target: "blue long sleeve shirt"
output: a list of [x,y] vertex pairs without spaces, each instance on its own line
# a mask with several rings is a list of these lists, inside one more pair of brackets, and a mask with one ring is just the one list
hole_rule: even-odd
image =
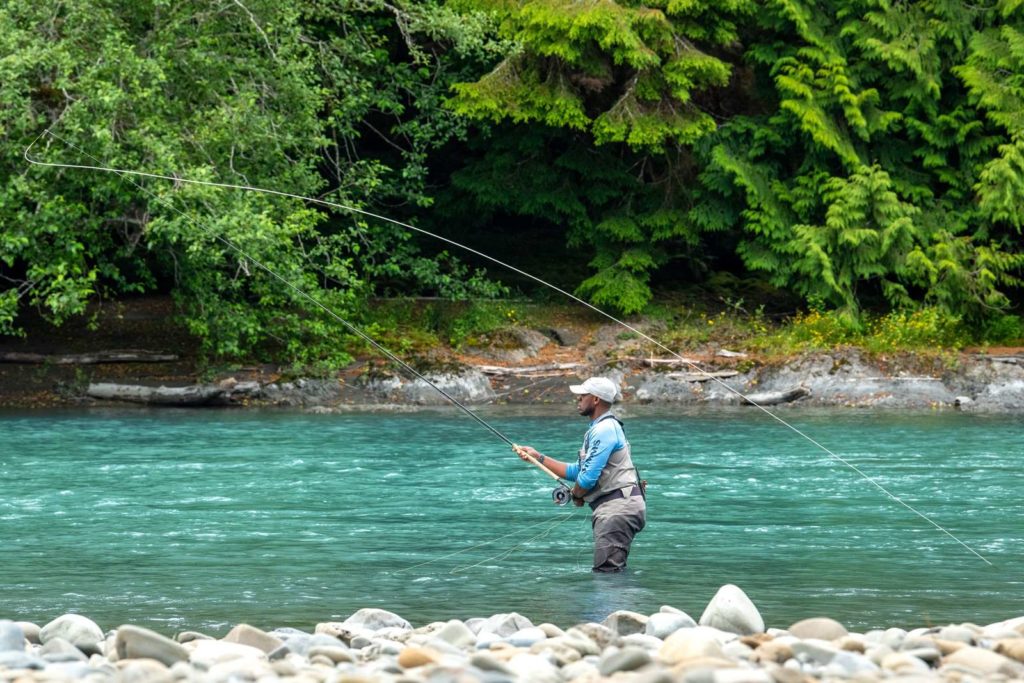
[[592,421],[584,440],[584,450],[579,461],[569,464],[566,469],[566,479],[575,482],[580,489],[589,490],[595,486],[612,452],[625,446],[626,442],[624,433],[621,426],[617,420],[612,418]]

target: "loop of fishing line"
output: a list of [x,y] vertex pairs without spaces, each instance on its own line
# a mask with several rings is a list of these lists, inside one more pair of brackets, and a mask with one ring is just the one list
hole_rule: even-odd
[[[558,293],[621,326],[670,355],[784,426],[860,476],[892,500],[924,520],[990,566],[991,562],[941,525],[900,498],[859,468],[772,411],[751,399],[716,376],[635,327],[561,288],[514,266],[466,245],[419,227],[363,209],[330,201],[272,189],[246,185],[201,180],[102,166],[98,160],[76,145],[53,132],[52,126],[40,134],[24,151],[24,158],[31,164],[48,167],[87,170],[117,174],[162,203],[161,198],[143,188],[128,177],[132,176],[169,181],[178,185],[185,184],[255,192],[294,199],[361,215],[383,221],[429,237],[479,257],[544,286]],[[343,324],[348,329],[365,340],[388,357],[437,390],[446,398],[510,446],[517,448],[516,444],[418,372],[311,296],[246,253],[228,240],[203,228],[175,207],[170,207],[206,232],[236,251]],[[47,162],[32,158],[29,153],[43,136],[52,137],[98,163],[94,165]],[[551,472],[537,463],[544,472]]]

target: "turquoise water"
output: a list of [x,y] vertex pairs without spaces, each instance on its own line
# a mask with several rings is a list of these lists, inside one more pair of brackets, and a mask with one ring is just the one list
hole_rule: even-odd
[[[745,410],[682,414],[627,412],[627,432],[649,487],[649,526],[636,542],[627,575],[595,576],[589,572],[590,530],[587,514],[550,504],[551,480],[514,457],[496,437],[460,413],[310,415],[290,412],[176,411],[108,411],[0,414],[0,617],[43,622],[68,611],[86,614],[108,629],[129,621],[167,632],[192,628],[221,633],[235,623],[310,628],[317,622],[343,618],[359,607],[379,605],[417,623],[511,611],[566,626],[625,608],[648,612],[669,603],[697,617],[720,584],[736,583],[750,595],[769,625],[783,627],[802,617],[826,614],[856,629],[969,621],[984,623],[1024,614],[1024,471],[1020,419],[947,414],[895,415],[863,412],[781,413],[994,563],[988,565],[843,465],[761,414]],[[543,417],[494,409],[480,414],[514,439],[562,459],[573,454],[586,423],[568,406],[552,406]]]

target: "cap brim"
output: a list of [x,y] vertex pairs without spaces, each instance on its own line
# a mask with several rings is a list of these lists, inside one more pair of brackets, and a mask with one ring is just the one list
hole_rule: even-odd
[[572,393],[581,395],[590,393],[584,387],[583,385],[570,385],[569,389]]

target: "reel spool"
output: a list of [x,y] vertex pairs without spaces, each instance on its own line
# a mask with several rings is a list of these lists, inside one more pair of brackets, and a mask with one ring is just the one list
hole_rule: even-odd
[[551,496],[554,503],[559,506],[565,506],[570,500],[571,496],[569,490],[561,486],[553,488]]

